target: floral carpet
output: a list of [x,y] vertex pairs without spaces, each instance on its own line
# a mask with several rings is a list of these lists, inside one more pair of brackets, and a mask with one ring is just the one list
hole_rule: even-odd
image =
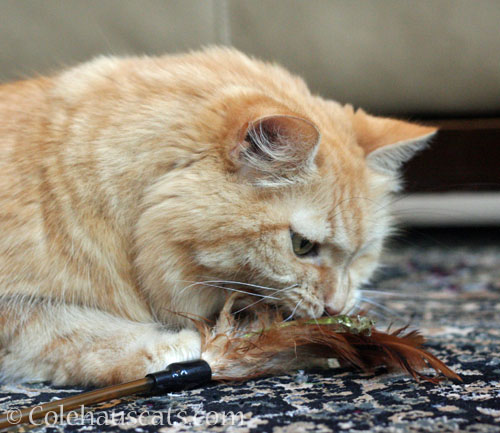
[[[45,426],[14,426],[13,431],[54,432],[95,432],[118,431],[143,432],[185,432],[198,431],[243,433],[261,431],[277,433],[294,432],[500,432],[500,244],[487,233],[484,238],[466,232],[455,234],[452,240],[432,234],[430,242],[414,235],[404,238],[387,253],[384,266],[370,288],[389,293],[365,294],[374,305],[372,311],[380,327],[389,322],[408,323],[419,328],[428,339],[428,348],[462,376],[463,383],[446,381],[438,385],[416,381],[402,374],[381,370],[369,375],[342,368],[292,372],[288,375],[259,379],[240,384],[212,384],[200,389],[154,397],[128,397],[95,406],[92,411],[75,413],[62,423]],[[79,389],[51,387],[47,384],[0,384],[0,413],[76,394]]]

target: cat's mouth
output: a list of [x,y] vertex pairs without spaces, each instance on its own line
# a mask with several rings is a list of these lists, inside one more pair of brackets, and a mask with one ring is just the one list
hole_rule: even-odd
[[336,296],[329,302],[325,302],[325,299],[307,291],[302,290],[298,293],[294,294],[283,301],[283,306],[287,313],[289,318],[316,318],[324,316],[335,316],[341,314],[349,314],[354,310],[359,301],[359,291],[355,289],[351,289],[343,292],[338,292],[338,296]]
[[354,310],[359,301],[359,292],[355,290],[350,291],[341,298],[337,299],[335,303],[328,304],[314,295],[304,296],[297,300],[295,299],[289,300],[285,305],[289,315],[289,320],[293,318],[316,318],[324,316],[335,316],[341,314],[348,314]]

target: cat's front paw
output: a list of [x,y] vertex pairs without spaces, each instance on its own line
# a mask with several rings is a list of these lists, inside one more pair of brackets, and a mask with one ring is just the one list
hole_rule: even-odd
[[178,332],[171,332],[161,331],[145,334],[138,339],[128,343],[128,347],[116,350],[116,352],[100,359],[98,373],[91,382],[95,384],[117,384],[141,378],[148,374],[163,370],[171,363],[200,359],[201,353],[201,336],[195,331],[186,329]]
[[154,344],[150,349],[153,356],[152,361],[148,366],[147,374],[165,369],[171,363],[188,361],[193,360],[200,359],[201,355],[201,338],[198,332],[188,329],[184,329],[177,333],[173,334],[164,334]]

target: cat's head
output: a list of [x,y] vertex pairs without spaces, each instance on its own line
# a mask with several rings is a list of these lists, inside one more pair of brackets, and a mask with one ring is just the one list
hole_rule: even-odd
[[263,300],[299,317],[348,312],[356,304],[359,286],[368,281],[377,266],[383,242],[391,227],[390,207],[391,195],[399,187],[398,168],[424,145],[436,129],[393,119],[374,117],[362,111],[311,95],[303,83],[278,68],[252,63],[247,64],[238,66],[239,78],[230,77],[208,96],[191,127],[195,157],[181,169],[166,174],[151,188],[146,200],[156,204],[147,208],[139,221],[138,239],[148,243],[138,257],[139,266],[150,266],[143,272],[145,284],[154,287],[154,305],[163,304],[170,309],[207,315],[219,309],[229,290],[240,290],[257,294],[244,299],[247,305]]

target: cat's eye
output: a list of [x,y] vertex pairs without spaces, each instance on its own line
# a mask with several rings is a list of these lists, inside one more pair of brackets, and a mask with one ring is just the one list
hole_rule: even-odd
[[318,250],[318,244],[309,240],[298,234],[292,231],[290,231],[291,240],[294,253],[298,256],[302,256],[313,255],[317,254]]

